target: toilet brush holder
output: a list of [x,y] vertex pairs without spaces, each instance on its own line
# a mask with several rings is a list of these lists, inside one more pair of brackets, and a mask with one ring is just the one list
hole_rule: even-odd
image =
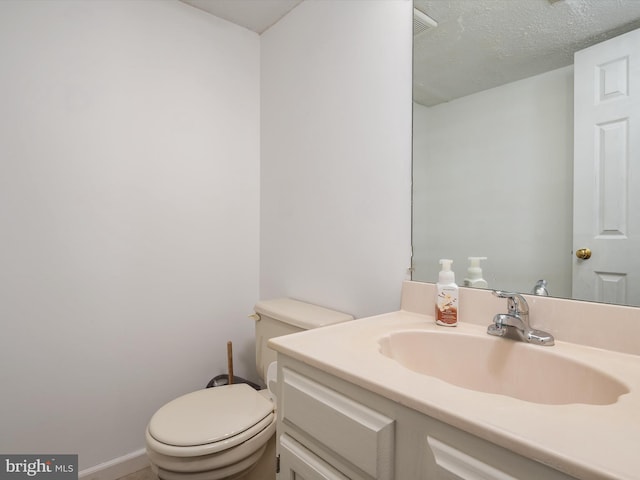
[[[209,388],[221,386],[229,384],[229,378],[228,374],[220,374],[211,379],[205,388]],[[256,390],[261,390],[260,386],[250,381],[240,377],[234,375],[233,379],[233,383],[236,384],[242,383],[247,384]]]

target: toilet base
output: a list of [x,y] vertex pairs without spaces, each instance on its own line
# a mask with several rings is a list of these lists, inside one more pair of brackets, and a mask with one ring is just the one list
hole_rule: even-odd
[[[236,473],[226,476],[220,476],[223,472],[219,470],[208,472],[178,472],[168,471],[158,467],[152,463],[150,467],[160,480],[275,480],[276,476],[276,448],[275,441],[276,435],[272,434],[264,448],[260,449],[253,455],[246,459],[247,468]],[[234,467],[239,467],[238,463]]]
[[276,435],[274,434],[269,440],[266,446],[264,454],[252,469],[247,473],[245,477],[239,477],[243,480],[276,480]]

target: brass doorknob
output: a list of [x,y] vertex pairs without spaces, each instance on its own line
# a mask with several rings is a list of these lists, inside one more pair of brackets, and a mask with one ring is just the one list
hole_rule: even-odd
[[591,250],[588,248],[581,248],[583,249],[578,249],[576,252],[576,257],[585,260],[590,258],[591,256]]

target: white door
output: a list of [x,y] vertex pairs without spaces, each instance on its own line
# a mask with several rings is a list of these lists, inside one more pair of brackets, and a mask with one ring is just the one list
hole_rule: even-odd
[[[587,48],[575,54],[574,109],[574,180],[573,297],[579,299],[640,306],[640,29]],[[587,259],[576,258],[580,249],[590,249],[591,256]]]

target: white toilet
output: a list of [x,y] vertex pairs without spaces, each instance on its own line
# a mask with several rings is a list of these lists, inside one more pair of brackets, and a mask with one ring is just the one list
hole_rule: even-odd
[[[161,407],[151,418],[146,431],[146,451],[153,471],[163,480],[212,480],[225,479],[266,480],[275,478],[275,432],[276,424],[275,399],[267,389],[258,391],[245,384],[234,384],[199,390],[182,396]],[[267,384],[267,371],[276,358],[276,353],[267,347],[267,341],[271,338],[354,319],[350,315],[290,299],[276,299],[257,303],[255,307],[256,365],[258,373]],[[273,377],[276,369],[272,366],[268,377]]]

